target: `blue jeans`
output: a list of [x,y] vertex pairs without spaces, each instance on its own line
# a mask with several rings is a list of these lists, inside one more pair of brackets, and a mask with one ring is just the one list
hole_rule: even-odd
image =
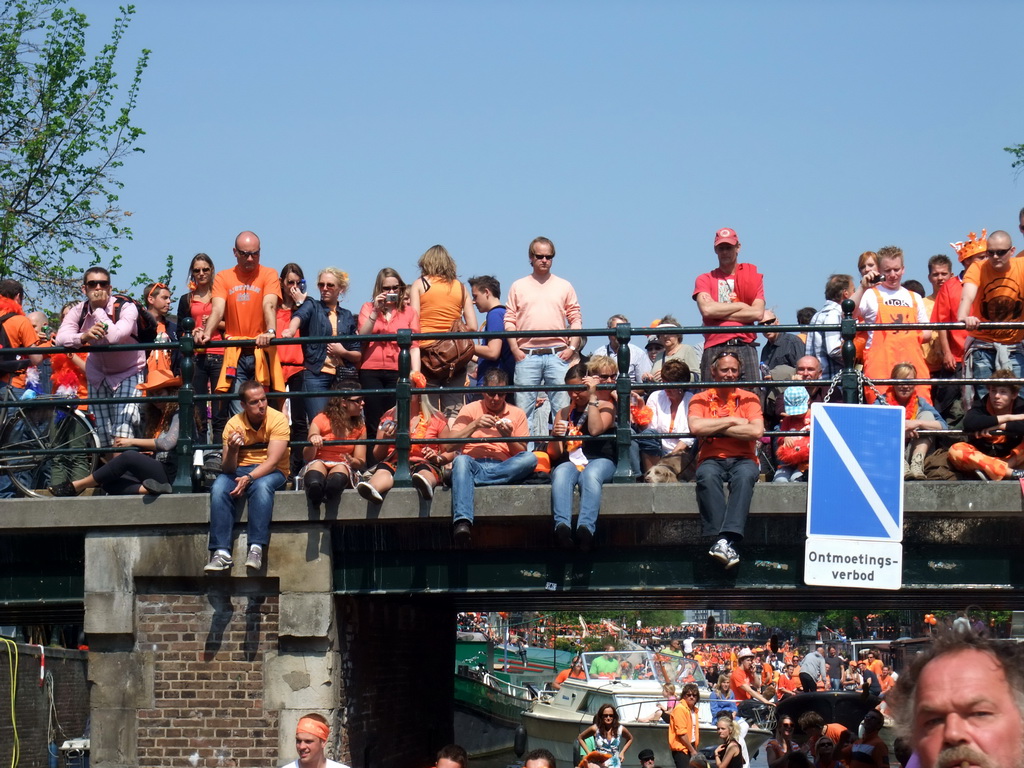
[[612,478],[616,464],[607,458],[596,458],[589,461],[581,472],[571,461],[566,461],[554,467],[551,473],[551,500],[555,526],[564,525],[571,526],[573,490],[578,484],[580,489],[580,502],[577,528],[583,527],[594,533],[601,503],[602,486]]
[[[334,378],[334,374],[320,372],[314,373],[306,369],[302,376],[302,391],[307,392],[322,392],[327,393]],[[305,406],[306,424],[311,424],[314,418],[325,410],[328,399],[326,395],[322,397],[309,397],[304,399],[303,403],[296,399],[292,400],[293,414],[295,408]]]
[[[252,352],[247,353],[243,350],[236,363],[236,370],[228,391],[235,397],[223,402],[227,417],[236,415],[242,412],[243,408],[238,395],[242,385],[248,380],[256,378],[256,369],[255,358]],[[219,438],[212,442],[221,442]]]
[[[760,471],[758,463],[748,458],[732,458],[718,459],[710,458],[702,461],[696,471],[696,495],[702,523],[702,535],[727,538],[731,541],[738,541],[742,539],[753,493]],[[729,496],[726,502],[725,485],[728,481],[729,487]]]
[[[565,375],[569,366],[556,354],[546,354],[544,355],[527,355],[523,360],[516,363],[514,381],[514,386],[561,386],[565,384]],[[537,391],[524,391],[516,394],[516,403],[524,411],[531,430],[531,435],[547,435],[549,430],[538,431],[539,427],[534,426],[532,417],[536,408]],[[568,405],[569,401],[568,393],[564,391],[547,392],[552,415]]]
[[[973,339],[969,339],[964,355],[965,378],[991,378],[996,368],[997,353],[1004,351],[1008,359],[1008,365],[1014,376],[1019,378],[1024,370],[1024,352],[1021,344],[1005,345],[977,341]],[[974,398],[980,402],[987,394],[988,390],[987,385],[965,386],[965,410],[970,408],[972,388]]]
[[[231,552],[232,534],[236,509],[236,499],[228,495],[236,486],[236,478],[252,472],[257,464],[237,468],[233,473],[221,473],[216,479],[211,489],[210,509],[211,513],[210,535],[208,548],[212,551],[220,549]],[[279,469],[250,482],[245,492],[248,502],[247,542],[250,547],[255,544],[265,547],[269,544],[269,527],[272,516],[275,490],[284,485],[286,477]]]
[[532,452],[524,451],[504,461],[493,459],[477,459],[464,454],[457,456],[452,465],[451,483],[452,491],[452,508],[453,522],[466,521],[472,523],[474,519],[474,491],[476,486],[507,485],[517,483],[527,478],[536,469],[537,457]]
[[781,464],[776,468],[772,483],[807,482],[807,474],[794,465],[785,465]]
[[[18,496],[10,477],[6,472],[0,472],[0,498],[14,498]],[[5,384],[0,384],[4,388],[10,390],[15,399],[20,400],[25,391],[25,388],[18,388]],[[26,483],[31,483],[30,473],[22,473]],[[16,409],[11,409],[7,412],[13,415]],[[15,438],[20,438],[16,434]]]

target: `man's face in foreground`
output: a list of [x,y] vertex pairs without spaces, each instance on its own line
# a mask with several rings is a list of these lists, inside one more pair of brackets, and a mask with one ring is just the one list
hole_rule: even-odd
[[983,651],[968,649],[943,655],[928,663],[922,671],[918,682],[912,731],[913,746],[923,766],[941,768],[966,765],[978,768],[1021,768],[1024,764],[1024,724],[1021,713],[1001,665],[994,657]]

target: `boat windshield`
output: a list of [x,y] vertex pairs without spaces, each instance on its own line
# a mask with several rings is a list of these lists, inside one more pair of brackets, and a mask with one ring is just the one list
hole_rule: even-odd
[[583,654],[584,670],[588,680],[610,679],[627,680],[646,680],[675,685],[677,694],[685,683],[695,683],[702,688],[707,688],[707,682],[700,664],[691,657],[670,653],[655,653],[648,650],[625,650],[621,651],[588,652]]

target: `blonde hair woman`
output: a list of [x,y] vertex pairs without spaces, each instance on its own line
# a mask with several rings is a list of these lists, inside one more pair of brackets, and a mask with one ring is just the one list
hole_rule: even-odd
[[[905,410],[905,438],[907,445],[907,457],[904,461],[904,479],[925,480],[924,461],[926,457],[934,448],[934,439],[926,434],[927,430],[937,430],[946,429],[947,425],[934,407],[915,393],[915,384],[894,384],[888,396],[889,404],[903,406]],[[892,368],[890,379],[913,379],[918,377],[915,366],[908,362],[900,362]]]
[[[442,333],[450,331],[454,322],[462,319],[469,330],[477,331],[477,323],[471,293],[458,278],[456,264],[445,247],[441,245],[433,245],[416,262],[422,275],[411,286],[410,302],[420,319],[421,333]],[[457,415],[465,401],[465,394],[435,394],[428,395],[431,403],[436,409],[442,410],[449,419]],[[460,369],[443,379],[436,379],[428,375],[427,382],[430,387],[461,386],[465,384],[465,369]],[[425,350],[436,344],[437,340],[420,341],[421,350]]]

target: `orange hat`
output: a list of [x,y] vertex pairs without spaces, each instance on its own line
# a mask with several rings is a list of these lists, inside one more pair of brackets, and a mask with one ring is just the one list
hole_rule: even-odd
[[156,389],[179,387],[183,384],[180,376],[172,375],[172,372],[162,368],[156,368],[149,371],[145,381],[137,385],[137,389],[146,392]]
[[610,759],[611,755],[597,751],[593,751],[582,757],[578,768],[585,768],[590,763],[594,763],[604,765],[607,760]]
[[950,244],[957,253],[961,263],[973,256],[986,252],[988,248],[987,241],[987,230],[983,228],[980,240],[977,238],[976,233],[970,232],[967,241],[963,241]]

